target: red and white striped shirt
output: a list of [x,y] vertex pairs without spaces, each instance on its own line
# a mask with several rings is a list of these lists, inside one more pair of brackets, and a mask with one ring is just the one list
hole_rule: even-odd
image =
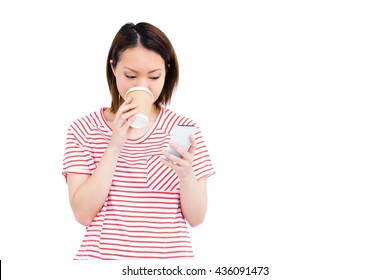
[[[180,189],[178,177],[174,170],[164,165],[160,160],[162,150],[168,147],[170,140],[172,128],[176,125],[196,125],[192,120],[176,114],[168,109],[162,108],[154,125],[144,136],[135,140],[127,140],[119,156],[110,191],[102,208],[92,222],[86,229],[86,233],[75,259],[116,259],[139,258],[183,258],[194,257],[187,225],[182,213],[180,205]],[[96,168],[111,138],[112,130],[105,119],[103,112],[104,108],[77,120],[70,125],[67,136],[63,166],[63,174],[66,179],[68,173],[86,174],[91,175]],[[210,176],[215,173],[201,132],[198,127],[195,135],[197,146],[193,162],[193,167],[197,179]]]

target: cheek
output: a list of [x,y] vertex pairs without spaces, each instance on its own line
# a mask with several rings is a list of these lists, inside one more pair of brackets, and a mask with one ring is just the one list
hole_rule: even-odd
[[155,100],[157,100],[160,95],[164,85],[164,80],[157,82],[152,84],[149,89],[150,89],[154,96]]
[[122,97],[126,94],[127,90],[132,87],[136,85],[130,81],[132,80],[130,80],[125,77],[126,78],[116,78],[116,82],[118,90]]

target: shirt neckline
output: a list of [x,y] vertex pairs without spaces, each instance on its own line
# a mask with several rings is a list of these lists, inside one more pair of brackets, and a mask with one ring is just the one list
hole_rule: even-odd
[[[134,139],[128,139],[127,138],[126,143],[139,143],[144,141],[145,140],[153,133],[160,123],[161,120],[164,112],[165,112],[165,108],[161,107],[158,115],[155,122],[151,128],[142,136],[138,138]],[[106,119],[104,115],[104,110],[109,108],[105,107],[102,107],[100,110],[100,117],[102,121],[102,123],[106,130],[112,135],[112,129],[109,123]]]

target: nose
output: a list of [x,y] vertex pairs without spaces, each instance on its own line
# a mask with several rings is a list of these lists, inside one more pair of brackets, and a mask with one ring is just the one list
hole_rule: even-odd
[[138,86],[140,86],[144,87],[149,88],[149,83],[148,78],[143,78],[139,79],[139,81]]

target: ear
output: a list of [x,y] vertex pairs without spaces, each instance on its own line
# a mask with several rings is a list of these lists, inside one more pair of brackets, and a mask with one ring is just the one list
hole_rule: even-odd
[[113,61],[111,58],[110,62],[111,68],[114,75],[115,76],[116,76],[115,69],[115,67],[113,65]]

